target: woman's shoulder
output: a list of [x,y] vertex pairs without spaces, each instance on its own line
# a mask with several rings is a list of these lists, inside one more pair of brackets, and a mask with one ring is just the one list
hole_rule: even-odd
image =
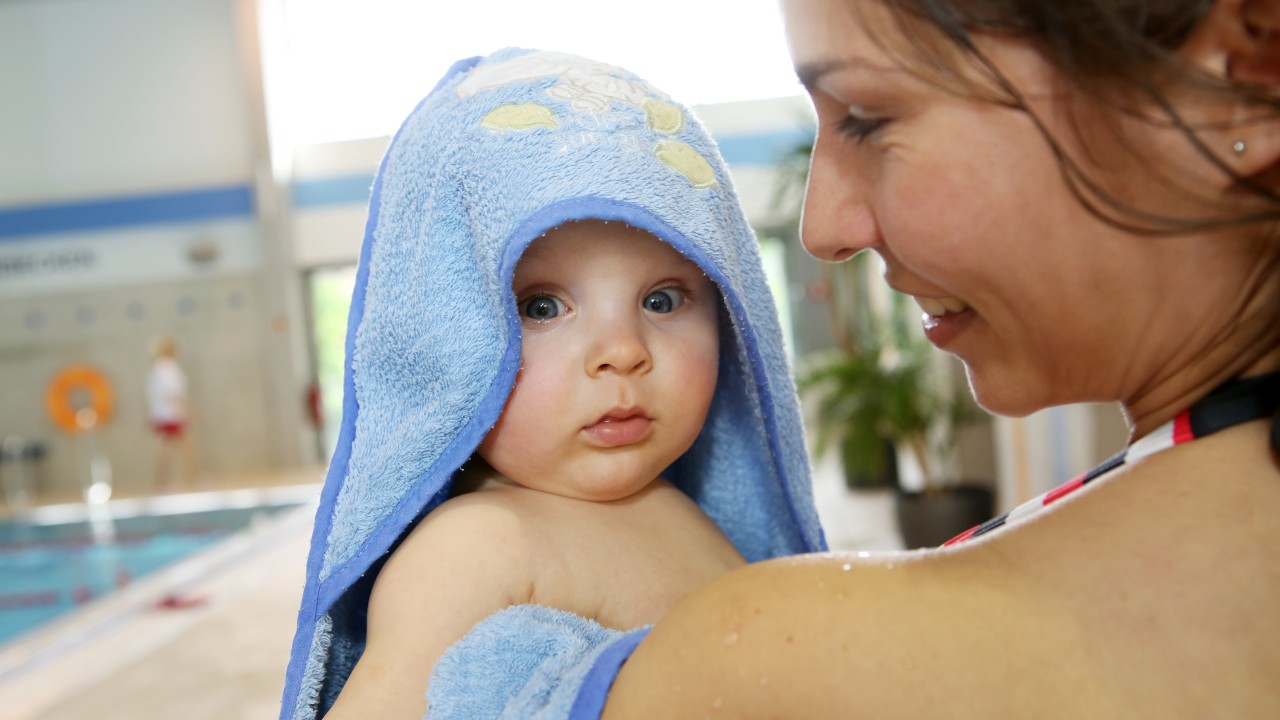
[[[728,717],[753,717],[1010,717],[1035,715],[1012,676],[1051,668],[1061,683],[1078,687],[1087,681],[1088,666],[1072,639],[1072,629],[1052,602],[1043,602],[1009,574],[977,556],[989,551],[972,550],[880,556],[819,554],[762,562],[735,571],[686,598],[654,630],[623,669],[613,690],[606,718],[697,716],[684,708],[720,707]],[[675,687],[676,691],[663,697],[661,707],[652,708],[651,687]],[[990,694],[1004,694],[991,703]]]
[[611,695],[608,718],[643,717],[648,688],[679,687],[654,716],[686,717],[685,707],[719,706],[734,717],[1062,717],[1205,716],[1233,702],[1232,716],[1259,716],[1244,707],[1280,707],[1280,696],[1261,678],[1280,664],[1280,614],[1274,602],[1280,583],[1274,569],[1280,541],[1280,473],[1267,453],[1262,423],[1149,458],[1068,499],[1035,519],[957,548],[889,555],[831,553],[779,559],[743,567],[690,595],[662,620],[624,668]]

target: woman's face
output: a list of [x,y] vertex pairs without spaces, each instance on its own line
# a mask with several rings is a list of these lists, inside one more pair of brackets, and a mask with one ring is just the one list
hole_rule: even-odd
[[[867,248],[883,257],[885,279],[895,290],[914,296],[924,310],[924,327],[931,342],[963,359],[976,397],[989,410],[1018,416],[1055,404],[1095,400],[1132,400],[1198,344],[1211,343],[1213,329],[1196,327],[1224,311],[1208,299],[1234,297],[1217,275],[1235,275],[1219,256],[1201,253],[1198,270],[1185,256],[1201,247],[1188,238],[1155,238],[1122,232],[1091,215],[1072,194],[1047,143],[1028,114],[941,87],[907,71],[893,58],[912,57],[906,49],[891,55],[883,46],[905,48],[884,7],[871,0],[782,0],[793,61],[815,104],[819,124],[801,233],[806,246],[816,257],[837,262]],[[1079,141],[1065,117],[1072,99],[1060,90],[1052,71],[1035,52],[1013,41],[985,39],[981,48],[1018,88],[1049,131],[1071,152],[1078,152]],[[1091,143],[1092,168],[1119,196],[1156,210],[1171,197],[1167,188],[1151,181],[1138,154]],[[1163,152],[1165,138],[1153,138],[1151,148]]]

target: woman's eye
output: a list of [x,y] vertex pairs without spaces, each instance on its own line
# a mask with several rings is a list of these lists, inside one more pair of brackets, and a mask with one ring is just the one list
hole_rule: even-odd
[[867,118],[850,114],[841,119],[837,126],[840,133],[859,142],[866,139],[886,125],[889,121],[883,118]]
[[548,321],[560,315],[564,310],[563,303],[550,296],[536,296],[525,301],[522,306],[522,314],[529,319],[536,321]]
[[670,313],[684,302],[684,296],[675,287],[652,292],[644,298],[643,307],[650,312],[661,313]]

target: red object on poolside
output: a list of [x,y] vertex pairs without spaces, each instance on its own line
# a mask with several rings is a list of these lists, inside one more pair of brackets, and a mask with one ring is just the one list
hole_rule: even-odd
[[155,608],[163,610],[187,609],[204,605],[207,601],[207,597],[194,595],[183,595],[174,593],[166,596],[155,604]]
[[80,585],[73,588],[72,596],[75,604],[83,604],[89,602],[93,597],[93,590],[88,586],[84,585]]

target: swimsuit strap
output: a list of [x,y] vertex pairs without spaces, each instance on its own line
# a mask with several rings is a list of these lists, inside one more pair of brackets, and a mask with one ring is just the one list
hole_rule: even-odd
[[1280,372],[1265,375],[1228,381],[1152,432],[1136,441],[1098,466],[1040,496],[961,534],[945,543],[943,547],[961,543],[1005,526],[1018,523],[1038,513],[1048,506],[1128,462],[1135,462],[1167,449],[1249,421],[1272,417],[1270,440],[1273,451],[1280,457]]

